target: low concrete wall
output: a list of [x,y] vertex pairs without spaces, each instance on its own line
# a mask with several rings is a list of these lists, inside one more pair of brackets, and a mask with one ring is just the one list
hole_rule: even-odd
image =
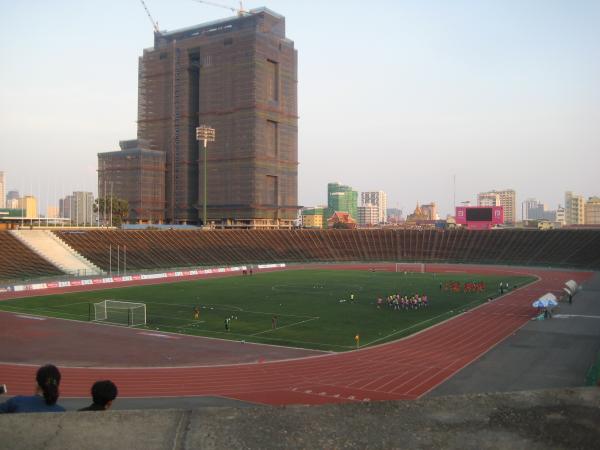
[[414,401],[368,403],[303,407],[209,408],[194,410],[168,410],[122,411],[52,414],[0,415],[0,448],[13,450],[24,449],[141,449],[286,448],[326,449],[339,448],[441,448],[474,449],[510,448],[545,449],[560,448],[597,449],[600,441],[600,388],[580,388],[576,389],[444,397]]

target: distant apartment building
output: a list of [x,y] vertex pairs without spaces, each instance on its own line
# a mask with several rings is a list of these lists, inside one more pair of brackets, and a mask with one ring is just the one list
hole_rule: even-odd
[[561,225],[562,226],[566,225],[566,221],[565,208],[560,205],[559,205],[556,211],[556,217],[555,221]]
[[145,142],[137,140],[119,141],[120,151],[100,153],[98,155],[98,196],[102,198],[113,196],[115,198],[128,200],[129,211],[127,220],[132,223],[160,223],[164,222],[165,200],[165,166],[166,156],[165,152],[148,149]]
[[17,210],[19,208],[22,212],[22,217],[29,218],[37,218],[37,199],[33,196],[24,196],[18,200]]
[[[371,192],[361,192],[361,205],[365,206],[368,205],[376,206],[378,209],[378,223],[387,223],[387,194],[383,191],[373,191]],[[360,219],[359,224],[360,226]]]
[[390,222],[397,223],[403,220],[403,213],[401,209],[397,208],[388,208],[386,212],[387,212],[387,221]]
[[59,200],[59,217],[62,218],[71,218],[71,206],[73,203],[73,196],[69,195],[64,198],[60,199]]
[[487,192],[489,193],[479,193],[477,203],[478,206],[485,206],[489,207],[496,206],[501,206],[500,202],[500,198],[499,194],[495,193]]
[[585,205],[584,196],[575,194],[571,191],[567,191],[565,194],[565,219],[566,225],[579,225],[585,223]]
[[505,223],[514,224],[516,221],[516,192],[511,189],[496,191],[496,190],[480,193],[478,195],[478,206],[503,206]]
[[536,199],[532,198],[528,198],[522,202],[522,220],[533,220],[530,216],[530,210],[534,210],[538,207],[539,203]]
[[374,226],[380,223],[380,208],[375,205],[362,205],[357,208],[358,219],[357,221],[359,226],[365,227],[370,226]]
[[92,192],[88,192],[76,191],[64,198],[59,200],[59,213],[60,217],[70,219],[71,225],[87,226],[94,225],[95,221],[95,216],[93,211],[94,201],[94,197]]
[[342,185],[339,183],[335,182],[328,184],[328,198],[327,219],[336,212],[348,212],[355,221],[357,217],[358,197],[358,192],[353,190],[350,186]]
[[15,190],[12,190],[7,192],[6,199],[6,205],[5,207],[9,209],[18,209],[19,207],[19,202],[20,196],[19,191]]
[[304,208],[301,213],[301,226],[304,228],[313,228],[322,229],[324,225],[326,219],[324,219],[325,209],[327,208],[321,207],[317,207],[315,208]]
[[10,190],[6,195],[6,199],[7,201],[12,200],[17,200],[20,198],[20,194],[18,190]]
[[436,220],[438,219],[437,206],[435,202],[430,202],[432,203],[421,205],[420,207],[423,214],[429,218],[426,220]]
[[5,176],[3,171],[0,171],[0,208],[6,208],[5,193]]
[[545,220],[553,222],[557,221],[556,220],[556,210],[548,210],[546,205],[540,202],[535,199],[528,199],[523,202],[522,207],[522,216],[523,220]]
[[590,197],[587,201],[585,205],[585,225],[600,225],[600,197]]

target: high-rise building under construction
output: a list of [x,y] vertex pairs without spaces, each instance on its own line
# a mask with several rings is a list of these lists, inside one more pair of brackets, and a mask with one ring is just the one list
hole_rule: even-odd
[[[115,190],[114,195],[127,199],[131,204],[164,205],[162,216],[144,217],[144,213],[136,214],[134,220],[171,223],[201,223],[204,198],[204,149],[196,139],[196,127],[206,125],[215,129],[216,141],[208,143],[207,170],[207,220],[217,226],[234,227],[289,227],[297,217],[297,54],[293,42],[285,37],[285,18],[265,8],[258,8],[239,16],[169,32],[155,33],[154,47],[145,50],[139,61],[138,138],[140,150],[165,152],[164,160],[154,159],[149,170],[156,171],[155,164],[164,165],[164,196],[154,199],[156,187],[144,185],[146,178],[141,177],[134,194]],[[98,183],[110,183],[111,171],[98,170],[105,178]],[[109,154],[99,154],[99,168],[108,167],[103,161]],[[130,197],[137,195],[150,197],[144,200]]]

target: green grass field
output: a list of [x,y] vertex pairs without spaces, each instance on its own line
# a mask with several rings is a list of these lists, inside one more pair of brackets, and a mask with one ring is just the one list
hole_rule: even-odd
[[[357,271],[309,270],[289,270],[285,271],[223,278],[37,297],[0,302],[0,309],[4,310],[84,321],[88,321],[90,304],[108,299],[145,303],[147,307],[148,329],[220,338],[332,351],[342,351],[355,348],[354,336],[359,332],[361,347],[398,339],[432,325],[484,302],[489,296],[498,296],[498,282],[508,282],[511,288],[532,282],[532,277],[499,277],[459,274],[434,274]],[[395,293],[406,295],[417,293],[429,296],[430,307],[407,311],[376,307],[376,299]],[[440,284],[450,280],[459,282],[482,281],[488,285],[486,291],[481,293],[456,293],[440,290]],[[195,305],[200,308],[200,320],[192,319]],[[226,316],[231,318],[229,333],[225,331],[224,323]],[[272,330],[272,317],[277,315],[277,329]],[[349,299],[352,292],[356,302],[342,301]]]

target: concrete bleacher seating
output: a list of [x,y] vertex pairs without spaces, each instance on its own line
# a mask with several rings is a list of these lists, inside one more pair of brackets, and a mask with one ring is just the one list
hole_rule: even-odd
[[219,265],[224,264],[275,262],[297,263],[316,262],[355,261],[452,262],[457,263],[509,264],[600,269],[600,230],[553,230],[545,231],[518,229],[477,231],[457,230],[414,230],[380,229],[375,230],[165,230],[125,231],[121,230],[55,231],[56,235],[102,269],[108,270],[111,259],[113,271],[117,265],[117,247],[120,267],[123,267],[126,247],[127,270]]
[[0,231],[0,280],[20,280],[59,275],[64,273],[53,265],[38,255],[32,250],[26,246],[10,233],[6,231]]
[[70,275],[80,276],[99,275],[104,272],[80,255],[72,248],[54,234],[48,230],[40,229],[33,230],[14,230],[10,232],[24,244],[36,253],[48,261],[63,272]]

